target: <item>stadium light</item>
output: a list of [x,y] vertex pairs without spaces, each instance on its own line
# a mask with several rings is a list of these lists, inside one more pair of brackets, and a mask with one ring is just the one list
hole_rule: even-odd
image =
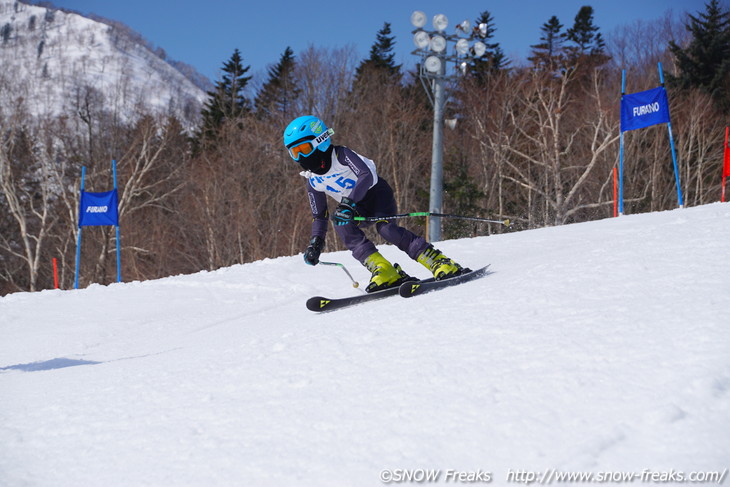
[[[429,210],[434,213],[442,213],[443,187],[443,147],[444,109],[448,97],[447,84],[466,73],[469,61],[484,55],[486,48],[485,44],[479,40],[485,38],[487,25],[480,24],[472,28],[472,24],[466,19],[455,26],[455,34],[447,34],[448,18],[443,14],[436,14],[432,19],[433,31],[426,30],[427,16],[423,11],[414,11],[411,16],[411,22],[415,29],[412,33],[416,49],[411,53],[420,57],[419,68],[419,76],[433,106],[434,114],[431,178]],[[429,240],[433,242],[441,240],[441,224],[438,218],[430,217],[429,222]],[[456,125],[456,120],[452,118],[447,125],[453,129]]]
[[411,16],[411,22],[414,27],[418,28],[422,28],[426,24],[427,18],[425,13],[421,11],[414,11]]
[[448,19],[445,15],[441,14],[437,14],[433,19],[433,26],[437,31],[442,32],[447,28],[448,24]]

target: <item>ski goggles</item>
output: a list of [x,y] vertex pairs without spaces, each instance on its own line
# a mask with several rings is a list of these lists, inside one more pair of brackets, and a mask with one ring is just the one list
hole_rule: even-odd
[[313,153],[316,148],[330,138],[334,133],[333,129],[329,128],[324,133],[313,139],[296,142],[288,148],[289,153],[293,160],[298,161],[301,156],[307,157]]

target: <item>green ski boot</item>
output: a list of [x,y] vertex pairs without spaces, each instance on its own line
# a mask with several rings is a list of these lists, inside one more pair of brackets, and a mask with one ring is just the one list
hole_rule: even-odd
[[370,293],[386,289],[397,286],[406,281],[412,278],[402,270],[398,264],[393,265],[378,252],[376,252],[365,259],[363,264],[372,274],[370,281],[365,290]]
[[440,250],[436,249],[431,245],[417,257],[417,261],[430,270],[436,280],[439,280],[456,276],[462,273],[463,269],[460,265],[444,255]]

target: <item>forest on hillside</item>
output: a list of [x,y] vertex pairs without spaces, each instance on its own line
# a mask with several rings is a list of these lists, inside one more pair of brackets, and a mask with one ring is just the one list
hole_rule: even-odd
[[[53,288],[52,259],[59,261],[60,288],[73,288],[81,167],[86,166],[86,191],[110,190],[111,160],[117,160],[123,277],[126,282],[206,270],[301,252],[309,244],[311,217],[303,178],[282,145],[282,130],[294,117],[314,113],[334,129],[333,144],[347,146],[376,162],[380,173],[393,186],[400,211],[427,211],[432,143],[433,108],[416,71],[409,71],[394,62],[393,43],[412,41],[393,37],[388,23],[377,33],[368,57],[360,60],[351,49],[311,46],[298,54],[287,47],[259,87],[252,87],[244,54],[237,50],[222,64],[221,75],[201,112],[188,120],[141,113],[131,122],[112,117],[103,97],[89,97],[81,110],[42,120],[31,118],[19,97],[16,105],[0,107],[0,294]],[[498,21],[485,10],[476,21],[487,25],[482,38],[487,48],[452,85],[445,118],[457,121],[444,135],[444,212],[511,220],[512,227],[457,221],[444,222],[444,238],[459,238],[607,218],[613,216],[613,172],[619,161],[621,70],[627,70],[627,94],[659,86],[658,63],[664,68],[684,204],[690,206],[719,201],[725,128],[730,122],[730,11],[710,0],[703,11],[628,24],[605,36],[595,24],[591,7],[582,7],[569,22],[552,16],[536,33],[531,56],[525,61],[507,59],[498,43]],[[625,133],[624,211],[629,214],[675,208],[678,202],[666,124]],[[84,227],[80,285],[116,281],[114,227]],[[331,230],[326,250],[343,249]],[[424,233],[423,221],[409,220],[407,226]],[[12,74],[0,72],[0,90]]]

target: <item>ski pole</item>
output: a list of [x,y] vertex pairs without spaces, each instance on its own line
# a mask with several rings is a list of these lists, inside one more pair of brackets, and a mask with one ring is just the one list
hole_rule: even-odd
[[430,212],[413,212],[411,213],[399,214],[390,216],[372,217],[360,217],[358,216],[354,217],[354,221],[373,222],[385,220],[399,219],[411,217],[436,217],[457,219],[500,224],[507,226],[510,226],[510,219],[500,220],[496,220],[484,218],[459,215]]
[[359,288],[359,283],[354,279],[350,273],[343,264],[334,262],[331,262],[319,261],[319,263],[328,266],[336,266],[341,268],[345,272],[352,282],[352,286],[355,288]]

